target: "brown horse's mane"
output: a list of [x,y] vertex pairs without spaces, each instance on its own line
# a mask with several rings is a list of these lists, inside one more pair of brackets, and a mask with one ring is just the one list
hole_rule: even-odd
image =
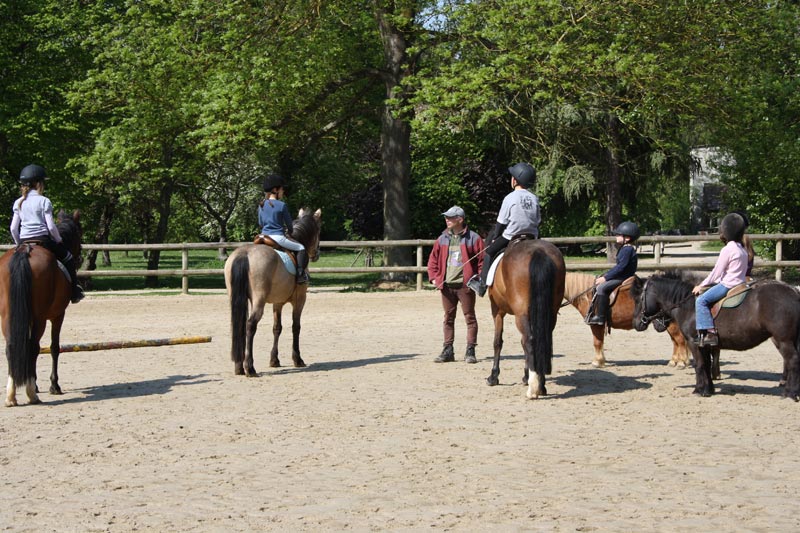
[[595,276],[588,274],[572,272],[568,272],[565,279],[565,289],[564,296],[570,303],[584,293],[587,299],[591,299],[591,291],[586,290],[594,285]]

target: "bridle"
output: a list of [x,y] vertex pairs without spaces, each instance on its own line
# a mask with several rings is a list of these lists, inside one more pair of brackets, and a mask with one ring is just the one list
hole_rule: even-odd
[[639,305],[641,310],[641,314],[639,322],[642,330],[646,328],[652,322],[657,329],[665,330],[673,319],[670,313],[672,310],[682,306],[686,302],[695,296],[692,294],[668,307],[659,309],[659,311],[650,315],[646,314],[647,306],[647,289],[650,279],[648,278],[645,282],[641,293]]

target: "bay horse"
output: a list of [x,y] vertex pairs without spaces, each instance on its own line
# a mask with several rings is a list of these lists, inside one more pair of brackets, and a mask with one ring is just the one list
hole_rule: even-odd
[[[742,351],[750,349],[770,338],[782,356],[784,361],[781,383],[784,388],[783,395],[796,401],[800,400],[800,293],[791,286],[778,281],[767,280],[754,283],[741,304],[734,308],[722,308],[714,321],[719,335],[719,349]],[[659,319],[677,322],[686,339],[695,360],[696,385],[693,392],[706,398],[714,393],[713,376],[711,367],[712,347],[699,348],[694,340],[695,330],[695,298],[692,293],[693,285],[683,279],[679,272],[650,277],[646,282],[638,281],[631,290],[637,302],[635,316],[637,330],[642,331],[653,321]]]
[[[607,362],[603,350],[605,334],[608,328],[630,330],[634,329],[633,316],[634,318],[635,301],[631,296],[629,283],[623,282],[617,292],[615,301],[609,312],[610,322],[606,325],[589,325],[593,336],[594,356],[592,367],[603,368]],[[592,289],[595,279],[593,275],[581,273],[569,272],[566,275],[564,296],[568,303],[578,310],[581,316],[586,316],[592,301]],[[682,369],[689,365],[689,353],[685,339],[677,324],[671,322],[666,329],[671,337],[673,345],[673,353],[668,365]]]
[[494,281],[488,290],[495,330],[493,346],[494,350],[493,366],[487,382],[491,387],[499,383],[499,363],[503,340],[504,318],[508,313],[515,316],[517,328],[521,335],[521,342],[525,357],[523,383],[528,385],[527,397],[533,399],[546,395],[545,376],[551,373],[553,352],[553,330],[556,325],[558,312],[564,295],[565,265],[561,251],[550,242],[537,239],[522,239],[513,241],[508,245],[496,271]]
[[[5,252],[0,259],[0,316],[2,320],[2,330],[6,343],[6,354],[8,365],[8,378],[5,405],[9,407],[18,405],[16,391],[18,387],[25,386],[29,404],[40,404],[36,382],[36,365],[40,349],[40,341],[49,320],[51,325],[51,341],[50,348],[52,367],[49,392],[56,395],[62,394],[58,379],[58,362],[60,351],[60,334],[66,311],[71,299],[71,282],[58,266],[55,255],[42,246],[26,243]],[[65,245],[76,259],[77,267],[80,262],[82,230],[80,224],[80,213],[76,210],[72,216],[65,215],[63,211],[58,214],[58,229]]]
[[[231,342],[231,357],[235,365],[235,375],[257,376],[253,361],[253,340],[267,303],[273,304],[273,344],[270,360],[270,367],[279,367],[278,343],[282,330],[282,308],[289,302],[292,306],[292,330],[293,336],[292,357],[295,368],[306,366],[300,355],[299,340],[301,327],[300,319],[306,301],[308,284],[296,284],[296,276],[288,271],[276,250],[266,244],[249,244],[236,249],[226,261],[224,271],[226,286],[230,300],[232,337]],[[321,221],[321,209],[313,213],[306,209],[301,209],[298,218],[293,222],[292,237],[305,246],[311,261],[318,261]]]

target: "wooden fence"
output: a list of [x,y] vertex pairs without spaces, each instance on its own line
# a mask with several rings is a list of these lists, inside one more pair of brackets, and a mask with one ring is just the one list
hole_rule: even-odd
[[[138,270],[80,270],[79,277],[115,277],[178,276],[182,278],[182,291],[185,295],[189,290],[189,278],[193,276],[210,275],[223,275],[223,269],[189,269],[189,253],[193,250],[217,250],[223,248],[230,250],[250,243],[239,242],[235,243],[184,243],[162,244],[84,244],[83,251],[125,251],[180,250],[182,254],[182,269]],[[638,271],[650,271],[671,268],[705,270],[712,269],[716,259],[716,253],[709,253],[708,257],[674,256],[667,253],[668,246],[679,244],[690,245],[699,242],[715,242],[719,240],[717,235],[701,235],[665,236],[644,236],[639,239],[640,250]],[[421,291],[426,270],[425,248],[430,248],[434,243],[434,239],[389,241],[321,241],[320,248],[384,249],[390,247],[415,247],[416,266],[310,267],[310,273],[407,273],[416,275],[416,288]],[[775,259],[771,260],[757,258],[755,264],[756,268],[766,267],[775,268],[775,278],[781,280],[784,267],[800,267],[800,261],[783,261],[783,245],[785,241],[800,240],[800,234],[788,234],[754,234],[749,236],[752,241],[775,241]],[[575,245],[587,247],[594,245],[599,248],[614,242],[615,237],[560,237],[545,239],[561,247]],[[611,266],[604,255],[596,261],[566,261],[567,269],[571,271],[604,271]],[[10,249],[10,245],[4,245],[0,249]]]

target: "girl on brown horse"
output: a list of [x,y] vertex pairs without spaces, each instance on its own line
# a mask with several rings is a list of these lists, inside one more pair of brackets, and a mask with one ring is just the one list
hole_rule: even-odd
[[615,266],[603,275],[595,279],[595,294],[592,308],[593,312],[592,316],[587,316],[586,323],[590,325],[605,325],[611,293],[627,279],[635,275],[638,264],[638,258],[634,242],[639,238],[639,228],[634,222],[625,221],[613,230],[618,248]]
[[77,303],[84,298],[82,289],[78,283],[75,261],[73,255],[62,242],[62,238],[53,218],[53,207],[51,202],[44,194],[46,172],[44,168],[34,163],[25,167],[20,174],[21,197],[14,202],[13,209],[13,215],[10,230],[14,241],[17,246],[23,243],[35,243],[42,246],[54,254],[59,261],[66,267],[70,275],[72,284],[71,303]]
[[281,247],[295,252],[297,263],[296,283],[301,284],[307,283],[309,279],[307,268],[309,260],[305,246],[293,237],[292,233],[293,223],[287,204],[283,201],[286,183],[283,177],[273,173],[264,179],[263,188],[266,194],[265,199],[261,201],[258,212],[259,225],[261,229],[261,235],[268,236]]

